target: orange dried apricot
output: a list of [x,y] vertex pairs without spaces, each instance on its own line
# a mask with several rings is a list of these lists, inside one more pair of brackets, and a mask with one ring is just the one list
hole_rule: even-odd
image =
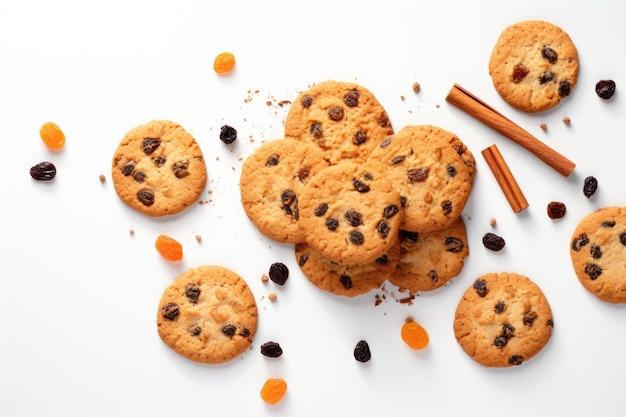
[[45,145],[52,149],[60,149],[64,146],[65,142],[65,136],[63,132],[58,125],[51,122],[46,122],[41,126],[40,131],[40,136],[43,141]]
[[230,52],[222,52],[216,56],[213,66],[214,70],[217,74],[225,74],[229,72],[234,68],[235,64],[235,56]]
[[415,350],[423,349],[427,347],[429,343],[429,336],[427,332],[420,324],[410,318],[405,321],[402,327],[401,332],[401,336],[404,342],[411,348]]
[[182,259],[183,255],[183,250],[182,246],[179,242],[172,238],[166,235],[159,235],[155,242],[155,246],[158,252],[166,259],[170,261],[178,261]]
[[279,402],[284,396],[286,392],[287,388],[287,384],[285,380],[281,378],[268,378],[264,384],[260,392],[260,395],[263,400],[264,401],[269,404],[275,404]]

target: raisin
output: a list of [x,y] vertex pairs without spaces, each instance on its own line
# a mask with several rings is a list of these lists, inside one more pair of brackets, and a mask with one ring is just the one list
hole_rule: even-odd
[[602,252],[601,247],[598,245],[592,245],[590,248],[590,253],[593,259],[597,259],[601,258],[603,253]]
[[571,84],[568,80],[564,80],[559,83],[559,85],[558,92],[560,97],[566,97],[570,95],[571,91]]
[[365,193],[370,191],[370,186],[365,183],[357,179],[353,179],[353,185],[356,191],[360,192],[361,193]]
[[268,378],[264,384],[260,392],[260,395],[264,402],[268,404],[275,404],[279,402],[284,396],[286,392],[287,388],[287,384],[285,380],[281,378]]
[[310,126],[309,130],[312,136],[317,139],[321,138],[323,135],[323,131],[322,124],[320,123],[312,123]]
[[389,125],[389,119],[386,113],[382,113],[378,119],[379,126],[384,127],[388,127]]
[[423,349],[427,347],[429,343],[429,336],[427,330],[418,323],[409,317],[404,323],[401,329],[401,337],[404,342],[411,348],[415,350],[419,350]]
[[616,83],[612,80],[601,80],[595,84],[595,91],[598,96],[599,97],[606,100],[610,99],[614,95],[616,87]]
[[419,235],[417,232],[408,231],[404,230],[400,230],[399,235],[403,238],[409,240],[414,243],[417,242]]
[[59,126],[51,122],[46,122],[41,126],[40,131],[40,136],[45,145],[52,149],[59,150],[64,146],[65,142],[65,136],[63,132]]
[[261,344],[260,348],[261,354],[267,357],[276,358],[280,357],[283,353],[283,351],[279,343],[271,341]]
[[490,232],[488,232],[483,236],[482,241],[484,247],[490,250],[494,251],[498,251],[502,250],[505,246],[505,241],[502,237]]
[[298,260],[298,264],[300,267],[304,266],[307,262],[309,258],[309,255],[305,253],[303,254],[301,254]]
[[363,363],[368,362],[371,358],[371,353],[369,345],[365,340],[360,340],[356,345],[353,353],[356,360]]
[[165,305],[164,305],[161,310],[162,316],[166,319],[171,320],[175,320],[179,314],[180,310],[180,308],[178,304],[174,303],[169,303]]
[[269,269],[269,278],[275,283],[281,286],[285,284],[288,279],[289,275],[289,271],[288,267],[284,264],[280,262],[276,262],[271,265]]
[[232,338],[236,333],[236,328],[234,325],[230,324],[229,324],[222,327],[221,332],[226,336]]
[[311,95],[306,95],[301,98],[301,104],[303,108],[307,109],[312,105],[313,101],[313,97],[309,96]]
[[437,272],[434,270],[432,270],[428,272],[427,275],[431,280],[431,281],[435,283],[439,280]]
[[132,176],[135,181],[140,183],[144,181],[146,177],[147,176],[145,172],[141,170],[137,170],[132,173]]
[[219,139],[224,143],[226,144],[230,144],[234,142],[237,138],[237,130],[234,128],[228,125],[223,125],[220,129]]
[[128,176],[132,174],[134,170],[136,163],[134,160],[130,160],[124,164],[121,169],[121,173],[125,176]]
[[504,324],[502,327],[502,336],[507,337],[505,338],[510,339],[512,337],[515,330],[515,329],[512,325],[508,324]]
[[360,94],[357,90],[351,90],[351,91],[347,93],[344,97],[344,103],[349,107],[354,107],[358,105]]
[[519,355],[513,355],[508,359],[508,363],[513,366],[517,366],[522,364],[523,362],[523,357]]
[[539,80],[540,84],[544,84],[546,83],[554,80],[556,76],[552,71],[547,71],[549,72],[546,72],[541,75]]
[[473,288],[481,298],[487,295],[488,291],[488,289],[485,281],[481,279],[477,279],[473,284]]
[[169,236],[161,234],[163,235],[159,235],[155,241],[155,247],[160,254],[168,261],[180,261],[183,257],[183,248],[181,244],[177,241]]
[[504,302],[502,301],[500,301],[495,305],[494,310],[497,314],[501,314],[504,310],[506,306]]
[[621,232],[619,236],[619,239],[622,244],[626,246],[626,232]]
[[601,275],[602,271],[601,267],[595,264],[589,264],[585,265],[584,271],[589,277],[592,281],[596,279]]
[[196,326],[191,329],[190,330],[190,334],[193,336],[199,336],[201,333],[201,327],[197,326]]
[[590,242],[586,234],[582,234],[576,238],[572,241],[571,249],[577,252],[579,252],[583,246],[587,245]]
[[243,337],[249,337],[251,333],[249,329],[245,327],[242,327],[240,331],[240,335]]
[[400,163],[404,161],[407,158],[403,155],[399,155],[394,157],[391,159],[390,165],[395,165]]
[[167,159],[161,156],[160,156],[152,159],[153,163],[157,166],[159,167],[165,164]]
[[142,142],[142,148],[143,152],[147,155],[151,155],[160,145],[161,144],[161,140],[157,138],[144,138]]
[[193,304],[197,304],[198,301],[201,293],[201,291],[200,287],[195,284],[190,284],[186,286],[185,290],[185,294],[188,300]]
[[388,206],[383,209],[383,217],[388,219],[394,217],[400,210],[398,206],[394,204]]
[[314,213],[315,216],[320,217],[324,215],[327,211],[329,207],[327,203],[323,203],[321,204],[315,208]]
[[388,256],[385,254],[375,260],[375,263],[379,265],[387,265],[388,263]]
[[146,206],[150,206],[154,203],[155,199],[155,195],[154,194],[151,190],[146,189],[142,189],[137,192],[137,197],[140,202],[144,205]]
[[616,222],[614,221],[606,221],[601,224],[602,227],[611,228],[615,226],[616,224]]
[[552,219],[559,219],[564,217],[566,213],[566,206],[565,204],[561,202],[557,202],[553,201],[548,204],[547,209],[547,213],[549,218]]
[[376,229],[378,233],[381,237],[386,238],[389,234],[391,231],[391,227],[387,221],[385,220],[381,220],[377,225]]
[[447,169],[447,172],[450,177],[455,177],[457,174],[456,168],[452,165],[448,165],[446,169]]
[[336,230],[338,228],[339,224],[338,220],[334,218],[331,217],[326,220],[325,224],[327,228],[328,229],[332,231]]
[[340,277],[339,281],[345,289],[349,289],[352,287],[353,283],[351,277],[344,273],[340,276]]
[[442,210],[443,214],[447,215],[451,213],[453,208],[452,203],[451,201],[447,200],[442,203]]
[[494,341],[494,345],[498,348],[503,348],[508,342],[508,338],[502,335],[498,335],[500,336],[495,337]]
[[234,67],[236,62],[234,54],[230,52],[222,52],[216,56],[214,60],[213,67],[214,71],[218,74],[225,74],[230,72]]
[[283,205],[287,205],[287,206],[292,204],[296,198],[296,195],[294,191],[290,190],[286,190],[281,193],[281,201]]
[[330,119],[334,121],[338,121],[342,120],[344,116],[344,109],[338,106],[332,106],[328,111],[328,115]]
[[175,177],[180,178],[178,179],[183,178],[189,175],[188,166],[188,161],[186,160],[182,160],[184,161],[179,161],[173,164],[172,169],[174,173]]
[[268,158],[266,162],[266,166],[277,166],[279,162],[280,157],[276,154],[273,154]]
[[541,52],[542,58],[546,59],[547,60],[551,63],[555,63],[557,60],[558,56],[555,50],[549,47],[544,47]]
[[362,219],[362,215],[358,211],[351,209],[345,212],[345,218],[351,226],[355,227],[360,225],[363,224]]
[[310,168],[308,167],[301,167],[298,173],[298,178],[300,182],[304,183],[309,178],[310,174]]
[[30,175],[34,180],[43,181],[50,181],[54,179],[56,175],[56,168],[54,164],[50,162],[44,162],[46,161],[38,163],[30,168]]
[[445,249],[447,252],[454,253],[460,252],[464,247],[464,244],[462,240],[458,238],[454,237],[446,237],[445,241],[444,242]]
[[589,176],[585,178],[583,186],[583,194],[588,198],[589,198],[593,195],[594,195],[597,190],[598,184],[597,179],[593,176]]
[[357,230],[354,230],[349,233],[349,241],[354,244],[357,245],[362,245],[364,242],[364,236],[361,232]]
[[521,64],[518,64],[514,66],[512,76],[512,80],[515,84],[520,82],[528,75],[529,71],[525,66]]
[[401,205],[402,207],[406,207],[406,202],[407,204],[408,198],[405,196],[401,196],[400,199]]
[[391,144],[393,138],[390,136],[388,136],[388,137],[382,140],[379,144],[379,145],[381,148],[385,148]]
[[525,313],[523,317],[523,324],[527,326],[532,326],[534,322],[537,317],[537,313],[533,311],[529,311]]
[[367,133],[363,130],[358,130],[355,134],[352,141],[353,144],[358,146],[364,144],[367,140]]
[[407,172],[408,182],[410,183],[421,182],[425,181],[428,177],[429,169],[424,167],[423,168],[409,169]]

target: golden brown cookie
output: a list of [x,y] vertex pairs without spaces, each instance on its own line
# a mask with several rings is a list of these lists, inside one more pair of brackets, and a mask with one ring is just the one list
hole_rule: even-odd
[[178,276],[172,284],[166,288],[159,303],[157,317],[158,334],[165,343],[179,354],[195,362],[214,364],[224,363],[238,356],[250,347],[257,328],[258,314],[254,297],[250,289],[242,277],[225,267],[212,265],[190,269]]
[[529,360],[542,350],[551,337],[553,326],[553,317],[549,303],[539,286],[524,275],[510,272],[488,273],[481,276],[465,291],[457,307],[453,324],[455,336],[462,349],[474,360],[485,367],[507,367],[519,365]]
[[206,184],[207,176],[206,167],[202,152],[195,139],[179,125],[170,121],[156,120],[132,129],[124,136],[115,152],[112,162],[112,180],[117,194],[127,205],[144,214],[155,217],[179,213],[197,201]]
[[360,85],[348,82],[326,81],[314,85],[299,95],[293,103],[285,119],[285,137],[312,143],[324,151],[327,159],[333,164],[348,160],[359,162],[364,161],[371,150],[379,142],[393,132],[386,110],[370,91]]
[[626,303],[626,208],[612,206],[598,209],[584,217],[577,226],[570,240],[570,254],[574,270],[582,285],[601,300],[612,303]]
[[554,107],[571,94],[577,82],[579,67],[577,49],[567,33],[555,25],[548,22],[537,20],[529,20],[510,25],[500,35],[493,49],[489,64],[489,70],[494,87],[503,99],[515,108],[527,112],[541,112]]

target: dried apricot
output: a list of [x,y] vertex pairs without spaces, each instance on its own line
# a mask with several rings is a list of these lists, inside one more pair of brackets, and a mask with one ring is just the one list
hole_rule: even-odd
[[401,332],[401,336],[404,342],[411,348],[415,350],[423,349],[427,347],[429,343],[429,336],[427,332],[420,324],[410,318],[405,321],[402,327]]
[[60,127],[55,124],[51,122],[45,122],[40,129],[40,136],[43,141],[45,145],[52,149],[60,149],[64,146],[65,142],[65,136],[63,132]]
[[263,400],[264,401],[269,404],[275,404],[279,402],[284,396],[286,392],[287,388],[287,384],[285,380],[281,378],[268,378],[264,384],[260,392],[260,395]]
[[159,235],[155,242],[155,246],[158,252],[166,259],[170,261],[178,261],[182,259],[183,255],[183,250],[182,246],[179,242],[172,238],[166,235]]
[[234,68],[235,64],[235,56],[230,52],[222,52],[216,56],[213,66],[214,70],[217,74],[225,74],[229,72]]

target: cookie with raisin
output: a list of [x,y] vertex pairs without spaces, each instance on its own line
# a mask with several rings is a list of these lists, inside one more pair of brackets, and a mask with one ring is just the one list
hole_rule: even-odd
[[240,355],[250,347],[257,329],[258,313],[254,296],[244,279],[232,270],[218,265],[205,265],[188,270],[175,278],[174,282],[165,289],[159,302],[156,320],[158,333],[163,342],[180,355],[195,362],[210,364],[220,364],[231,360]]
[[399,239],[389,250],[389,251],[373,261],[367,263],[352,265],[346,265],[333,261],[306,243],[295,244],[295,254],[297,262],[304,275],[315,287],[332,294],[343,296],[352,297],[364,294],[380,287],[393,273],[400,257],[400,243]]
[[155,120],[131,129],[120,142],[114,154],[112,162],[112,178],[115,190],[120,199],[130,207],[144,214],[155,217],[179,213],[195,203],[203,192],[207,179],[207,171],[202,152],[195,138],[182,127],[174,122],[163,120]]
[[626,207],[609,206],[598,209],[585,216],[577,225],[570,240],[570,256],[575,273],[583,287],[603,301],[615,304],[626,303],[626,272],[625,266],[626,243]]
[[500,273],[488,273],[478,277],[464,293],[456,308],[453,325],[455,337],[462,349],[475,361],[483,366],[501,368],[521,365],[537,355],[550,340],[553,328],[553,316],[548,300],[538,285],[528,277],[514,272],[504,272]]
[[382,141],[372,152],[368,161],[378,163],[384,166],[385,175],[392,183],[397,192],[401,195],[405,215],[400,229],[421,233],[443,229],[451,225],[461,214],[469,198],[473,184],[472,176],[468,167],[459,154],[449,142],[432,129],[419,126],[407,126]]
[[388,252],[397,239],[403,213],[400,195],[395,191],[387,176],[373,164],[359,164],[351,162],[344,162],[323,169],[309,180],[301,189],[299,201],[300,213],[298,224],[306,239],[306,243],[335,262],[351,265],[373,262]]
[[371,150],[379,142],[393,132],[387,112],[371,91],[358,84],[328,80],[314,85],[299,94],[291,106],[285,121],[285,137],[312,143],[324,151],[327,159],[333,164],[347,160],[358,162],[364,161]]
[[305,237],[297,224],[299,217],[299,194],[302,187],[309,179],[322,169],[329,165],[322,152],[315,145],[291,139],[277,139],[266,143],[255,150],[245,161],[243,165],[239,183],[242,205],[248,217],[261,233],[275,241],[282,243],[299,243],[305,241]]
[[541,112],[552,108],[571,95],[577,82],[579,65],[577,49],[569,35],[561,28],[549,22],[538,20],[529,20],[513,24],[504,29],[495,43],[489,62],[488,68],[495,89],[508,104],[522,111],[530,113]]
[[466,228],[462,217],[459,217],[452,225],[440,230],[425,233],[409,232],[401,230],[399,239],[401,251],[400,259],[394,272],[389,278],[389,282],[403,290],[413,293],[421,291],[431,291],[439,288],[460,274],[464,266],[464,261],[469,255],[469,249]]

